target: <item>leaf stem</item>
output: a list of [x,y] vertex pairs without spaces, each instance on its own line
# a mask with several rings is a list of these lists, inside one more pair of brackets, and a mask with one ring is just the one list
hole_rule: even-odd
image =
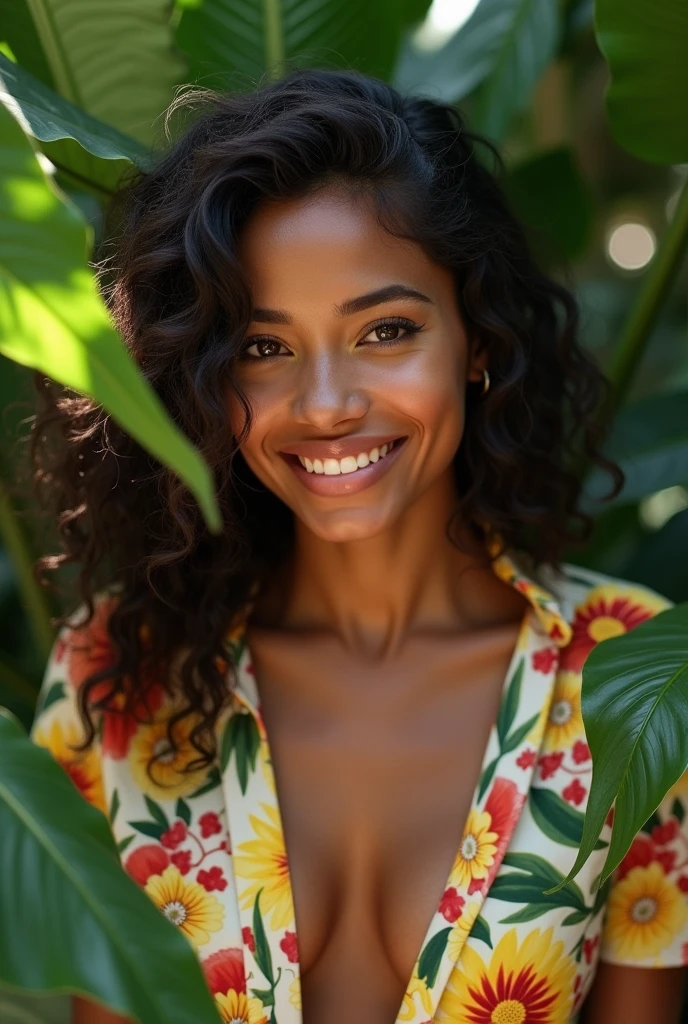
[[281,0],[263,0],[263,9],[265,29],[265,57],[267,70],[270,78],[277,79],[281,74],[281,66],[285,56],[285,52],[281,5]]
[[663,303],[679,270],[688,241],[688,178],[680,194],[674,216],[642,281],[634,303],[620,335],[608,373],[613,387],[608,413],[610,417],[623,403],[643,356]]
[[12,562],[22,602],[41,653],[46,661],[50,653],[55,637],[47,600],[34,575],[33,568],[33,561],[26,532],[15,510],[5,487],[0,482],[0,538]]

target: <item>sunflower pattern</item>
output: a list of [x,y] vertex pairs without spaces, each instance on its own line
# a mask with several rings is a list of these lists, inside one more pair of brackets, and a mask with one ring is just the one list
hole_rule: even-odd
[[[635,840],[605,897],[596,896],[594,882],[604,862],[611,833],[611,814],[598,847],[575,880],[552,901],[542,894],[565,876],[573,863],[593,774],[581,713],[581,669],[594,644],[629,631],[670,605],[661,595],[627,582],[565,564],[563,574],[527,573],[516,553],[502,553],[493,561],[494,573],[525,596],[528,606],[505,680],[500,708],[488,741],[474,797],[440,902],[431,918],[397,1014],[396,1024],[561,1024],[575,1020],[600,961],[654,967],[682,965],[688,945],[688,781],[679,782]],[[94,746],[78,750],[84,734],[77,703],[78,691],[90,673],[113,663],[106,624],[115,599],[111,592],[98,600],[93,621],[62,630],[47,669],[32,738],[51,752],[86,799],[107,815],[125,870],[196,950],[221,1021],[231,1024],[303,1024],[299,949],[287,854],[270,748],[243,625],[235,623],[227,636],[227,665],[234,663],[238,680],[231,704],[218,724],[218,762],[202,771],[193,766],[192,715],[167,726],[179,707],[169,672],[147,670],[137,699],[95,692],[99,718]]]

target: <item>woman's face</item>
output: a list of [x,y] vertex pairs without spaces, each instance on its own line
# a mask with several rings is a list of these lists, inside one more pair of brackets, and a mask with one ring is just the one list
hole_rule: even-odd
[[[262,203],[245,228],[238,251],[252,291],[255,312],[235,374],[253,409],[252,428],[241,450],[252,471],[317,537],[338,542],[367,538],[391,526],[433,485],[443,488],[463,432],[466,380],[481,380],[481,363],[472,359],[456,302],[452,274],[432,262],[417,245],[390,236],[378,224],[369,202],[330,191],[305,200]],[[239,435],[244,421],[240,404],[230,396],[230,420],[232,432]]]

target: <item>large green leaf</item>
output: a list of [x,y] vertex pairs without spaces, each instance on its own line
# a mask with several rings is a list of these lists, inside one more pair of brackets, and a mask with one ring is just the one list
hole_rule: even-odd
[[649,161],[663,163],[688,162],[688,5],[685,0],[597,0],[595,16],[598,43],[610,66],[611,81],[607,94],[608,112],[612,131],[618,142],[635,155]]
[[62,96],[91,114],[148,145],[154,140],[156,130],[154,123],[172,99],[175,85],[185,76],[184,63],[173,47],[169,0],[120,0],[115,4],[95,4],[79,0],[28,0],[36,28],[51,69],[56,88]]
[[0,100],[19,121],[23,128],[42,144],[42,149],[57,168],[82,183],[105,192],[114,190],[123,172],[133,163],[143,168],[148,166],[150,159],[147,149],[139,143],[93,117],[63,98],[19,66],[0,54]]
[[660,613],[623,636],[611,638],[600,643],[591,651],[583,667],[582,711],[593,760],[593,775],[580,849],[568,879],[573,878],[588,858],[599,837],[609,810],[615,802],[613,831],[607,858],[601,877],[602,883],[620,862],[640,829],[659,805],[667,792],[688,767],[688,604],[683,604]]
[[[648,397],[622,409],[616,419],[604,453],[620,464],[626,475],[625,487],[614,502],[606,502],[602,508],[607,509],[613,504],[634,502],[661,489],[688,481],[688,392],[676,392]],[[593,470],[585,481],[586,509],[600,512],[600,506],[592,503],[609,489],[609,477],[599,470]]]
[[15,720],[0,712],[0,836],[0,983],[33,991],[70,991],[84,994],[146,1024],[164,1024],[181,1019],[201,1024],[217,1024],[217,1014],[192,947],[121,868],[105,817],[87,803],[48,752],[33,745]]
[[184,6],[176,37],[179,45],[190,58],[192,78],[201,84],[236,91],[250,86],[265,74],[276,74],[285,60],[292,66],[354,67],[364,72],[386,78],[392,71],[403,30],[422,19],[429,6],[429,0],[375,0],[289,0],[203,0]]
[[556,52],[560,33],[558,5],[550,0],[481,0],[470,19],[438,51],[422,52],[409,36],[402,51],[394,77],[395,84],[404,91],[423,92],[454,103],[474,92],[473,126],[496,139],[501,139],[508,129],[513,115],[523,109],[536,82]]
[[52,75],[36,32],[35,26],[28,7],[27,0],[0,0],[0,41],[8,46],[16,60],[47,86],[54,87]]
[[535,155],[511,168],[505,183],[508,195],[515,212],[522,222],[535,232],[534,246],[543,261],[567,259],[571,260],[583,254],[589,241],[594,219],[594,209],[591,194],[570,148],[562,146]]
[[160,461],[178,473],[198,499],[211,528],[219,529],[219,517],[208,467],[185,436],[173,424],[156,395],[145,382],[113,328],[86,263],[87,231],[76,210],[58,197],[42,171],[21,128],[4,107],[0,106],[0,219],[4,225],[0,247],[0,352],[13,360],[39,370],[63,384],[96,398],[122,427]]

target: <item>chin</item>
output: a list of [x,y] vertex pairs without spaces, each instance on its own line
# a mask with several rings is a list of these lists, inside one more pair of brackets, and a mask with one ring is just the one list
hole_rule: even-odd
[[368,512],[347,512],[342,510],[338,513],[333,513],[327,516],[303,517],[301,520],[312,533],[322,540],[334,543],[342,543],[365,540],[375,536],[390,526],[389,516],[376,516]]

